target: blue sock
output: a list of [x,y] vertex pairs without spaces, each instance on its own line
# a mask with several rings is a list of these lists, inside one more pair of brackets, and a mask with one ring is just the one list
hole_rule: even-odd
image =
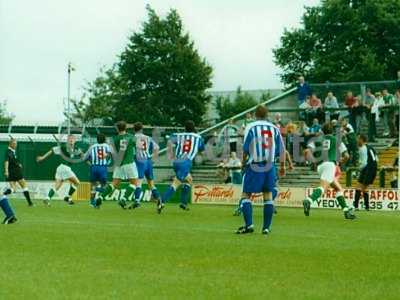
[[268,229],[270,230],[272,222],[272,220],[274,212],[274,208],[273,201],[271,200],[264,200],[264,218],[263,229]]
[[14,216],[14,213],[9,203],[7,198],[5,197],[3,197],[0,201],[0,206],[4,213],[5,213],[6,217],[9,217]]
[[164,193],[161,198],[162,203],[164,203],[170,200],[170,199],[173,195],[175,192],[175,191],[174,187],[170,185]]
[[136,202],[140,202],[140,197],[142,193],[142,189],[139,185],[139,187],[136,187],[134,194],[134,197]]
[[239,200],[238,206],[236,210],[236,212],[241,213],[242,213],[243,207],[242,208],[243,204],[243,200],[244,200],[243,198]]
[[158,190],[156,189],[158,188],[153,188],[152,191],[152,196],[154,199],[158,199],[160,198],[160,194]]
[[252,214],[252,203],[250,199],[242,199],[242,210],[246,227],[249,227],[253,225]]
[[185,206],[187,205],[190,191],[190,185],[186,184],[184,184],[182,188],[181,195],[181,204],[185,205]]
[[272,200],[275,200],[278,194],[278,189],[276,188],[274,188],[272,192]]

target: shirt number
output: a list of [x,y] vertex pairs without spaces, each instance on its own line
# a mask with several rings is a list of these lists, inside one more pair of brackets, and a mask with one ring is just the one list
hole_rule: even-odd
[[189,153],[191,149],[192,145],[192,141],[190,140],[185,140],[183,144],[183,153]]
[[122,151],[126,151],[127,149],[128,141],[126,140],[121,140],[120,143],[120,150]]
[[271,142],[272,138],[272,132],[269,130],[263,130],[261,131],[262,139],[262,147],[263,149],[267,149],[271,148],[272,144]]
[[101,160],[105,158],[105,154],[103,149],[102,148],[98,148],[100,149],[97,149],[97,155],[100,160]]

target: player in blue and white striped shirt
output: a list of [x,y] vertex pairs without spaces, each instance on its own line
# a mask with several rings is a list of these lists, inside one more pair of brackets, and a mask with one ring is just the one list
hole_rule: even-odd
[[145,177],[149,188],[152,192],[152,197],[158,201],[160,199],[160,195],[154,183],[153,164],[152,158],[158,154],[159,148],[158,144],[150,137],[144,134],[143,133],[143,124],[139,122],[134,124],[134,128],[136,141],[136,153],[135,162],[138,172],[139,183],[135,191],[135,202],[128,208],[132,209],[137,208],[139,205],[142,192],[142,181]]
[[104,134],[100,133],[97,136],[97,143],[91,146],[88,150],[85,155],[85,159],[90,163],[90,170],[91,192],[91,198],[90,203],[93,207],[97,207],[96,202],[96,191],[100,191],[105,186],[107,182],[108,168],[109,163],[111,154],[111,148],[106,142],[106,138]]
[[[170,199],[178,187],[183,184],[181,195],[181,202],[179,207],[184,210],[189,210],[187,204],[190,191],[190,186],[193,180],[190,174],[193,159],[194,159],[199,151],[201,152],[205,150],[204,140],[200,135],[196,133],[195,125],[193,121],[187,121],[185,125],[185,133],[178,133],[171,135],[168,147],[170,154],[174,153],[174,157],[173,167],[176,175],[172,184],[171,184],[158,202],[157,209],[160,214],[165,204]],[[172,150],[175,146],[175,151]]]
[[272,193],[276,186],[276,175],[275,160],[279,155],[280,161],[280,174],[282,177],[285,173],[285,157],[286,153],[282,137],[278,127],[265,120],[267,115],[267,110],[265,106],[261,105],[257,107],[255,114],[257,120],[247,125],[245,131],[243,150],[243,165],[247,164],[244,175],[243,184],[243,190],[241,203],[245,224],[235,232],[239,234],[251,233],[254,231],[252,217],[252,208],[251,195],[257,193],[263,193],[264,205],[264,221],[262,233],[267,235],[270,231],[274,209],[272,197]]

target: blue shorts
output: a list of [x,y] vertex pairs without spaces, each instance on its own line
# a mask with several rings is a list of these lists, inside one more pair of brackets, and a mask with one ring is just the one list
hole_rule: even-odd
[[138,173],[138,178],[141,179],[145,178],[148,180],[152,180],[154,179],[153,168],[153,164],[152,160],[148,159],[145,159],[141,160],[137,160],[135,161]]
[[93,182],[100,182],[101,184],[105,184],[107,181],[108,170],[108,166],[105,166],[93,165],[91,166],[90,167],[90,181]]
[[184,160],[178,160],[174,161],[173,166],[177,179],[183,182],[190,173],[192,166],[192,161],[188,159]]
[[244,173],[243,182],[243,193],[253,193],[272,192],[276,186],[277,179],[276,170],[275,166],[268,163],[252,163],[247,166]]

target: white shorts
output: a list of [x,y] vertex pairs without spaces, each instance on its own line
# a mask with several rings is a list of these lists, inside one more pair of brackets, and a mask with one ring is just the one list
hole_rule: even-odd
[[319,175],[320,175],[320,179],[326,181],[330,184],[334,182],[335,178],[336,168],[336,164],[333,162],[324,162],[319,165],[317,170]]
[[62,164],[61,164],[57,167],[56,171],[56,175],[55,176],[56,180],[61,180],[63,181],[73,177],[76,178],[77,178],[75,174],[69,166]]
[[138,174],[135,162],[131,164],[127,164],[122,166],[119,166],[115,167],[113,174],[113,178],[116,179],[127,180],[132,179],[136,179],[138,178]]

